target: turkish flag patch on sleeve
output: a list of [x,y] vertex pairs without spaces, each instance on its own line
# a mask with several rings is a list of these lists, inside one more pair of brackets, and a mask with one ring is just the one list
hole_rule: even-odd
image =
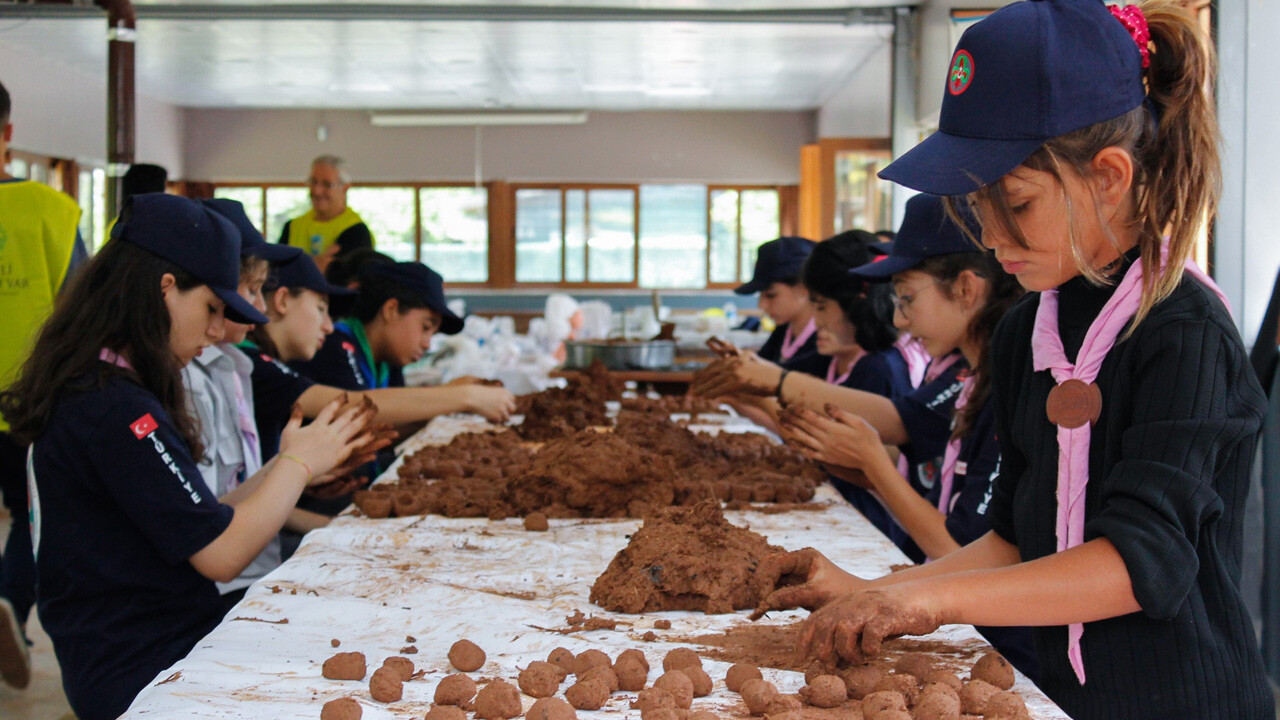
[[149,435],[158,428],[158,425],[149,412],[131,423],[129,427],[138,439],[143,439]]

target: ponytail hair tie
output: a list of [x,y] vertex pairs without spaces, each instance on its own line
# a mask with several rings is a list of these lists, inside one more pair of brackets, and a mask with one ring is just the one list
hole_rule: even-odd
[[1150,65],[1149,45],[1151,37],[1147,21],[1143,12],[1137,5],[1130,5],[1123,7],[1112,5],[1107,7],[1111,13],[1127,30],[1139,49],[1142,59],[1142,68],[1147,69]]

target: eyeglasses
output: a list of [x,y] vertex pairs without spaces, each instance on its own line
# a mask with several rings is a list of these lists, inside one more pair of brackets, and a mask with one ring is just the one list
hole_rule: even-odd
[[937,286],[939,283],[935,281],[909,294],[899,295],[895,292],[889,297],[896,311],[901,312],[904,316],[909,314],[913,303],[920,293],[929,288]]

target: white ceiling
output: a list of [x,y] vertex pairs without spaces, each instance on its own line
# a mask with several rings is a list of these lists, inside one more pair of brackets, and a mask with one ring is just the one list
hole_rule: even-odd
[[[139,0],[137,89],[154,98],[187,107],[301,107],[377,109],[475,109],[479,108],[620,110],[677,109],[807,110],[821,105],[852,78],[861,64],[877,52],[887,52],[891,31],[889,25],[792,22],[505,21],[349,19],[239,19],[267,6],[231,5],[230,0]],[[90,74],[105,73],[106,51],[103,19],[13,18],[0,1],[0,41]],[[794,9],[795,3],[772,0],[456,0],[446,5],[465,14],[467,6],[477,6],[477,14],[515,7],[586,8],[588,17],[611,17],[613,7],[634,13],[658,8],[700,11]],[[333,0],[326,5],[385,19],[392,5]],[[894,0],[807,0],[806,8],[841,8],[893,4]],[[147,10],[228,14],[237,19],[148,19]],[[414,12],[446,3],[416,2]]]

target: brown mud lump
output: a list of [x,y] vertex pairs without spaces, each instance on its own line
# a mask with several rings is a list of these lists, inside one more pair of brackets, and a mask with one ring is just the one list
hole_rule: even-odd
[[883,677],[875,687],[875,691],[896,691],[902,694],[906,700],[908,706],[912,705],[918,697],[920,692],[920,685],[918,680],[915,676],[901,673],[892,673]]
[[682,711],[674,708],[659,708],[659,709],[641,712],[641,720],[687,720],[686,711]]
[[[961,707],[959,699],[957,695],[944,692],[924,692],[911,710],[913,720],[959,720]],[[934,687],[946,687],[938,684]]]
[[446,705],[436,705],[426,713],[424,720],[467,720],[467,715],[465,711],[457,707]]
[[894,711],[907,712],[907,701],[901,693],[894,691],[877,691],[869,694],[862,700],[863,713],[866,720],[881,720],[881,716]]
[[525,714],[526,720],[576,720],[576,711],[568,702],[560,698],[547,697],[536,700]]
[[451,674],[442,679],[437,685],[434,695],[434,701],[437,705],[462,706],[469,704],[476,694],[477,688],[475,681],[465,674]]
[[666,619],[662,619],[654,622],[653,628],[661,630],[667,630],[671,629],[671,621]]
[[822,708],[831,708],[839,706],[847,699],[846,687],[842,678],[834,675],[823,675],[816,678],[807,685],[800,689],[799,693],[801,700],[810,705]]
[[713,712],[706,710],[699,710],[701,711],[691,712],[685,720],[720,720],[720,718]]
[[579,710],[597,710],[608,701],[610,694],[608,686],[601,680],[584,680],[576,683],[565,691],[565,696],[569,703]]
[[637,649],[632,648],[632,649],[623,650],[618,656],[615,662],[630,658],[638,662],[647,670],[650,668],[649,663],[643,652]]
[[541,532],[546,532],[549,528],[549,524],[547,516],[541,512],[536,512],[528,514],[524,519],[524,527],[526,531]]
[[804,705],[797,695],[786,694],[778,693],[767,705],[764,712],[766,716],[792,711],[803,711]]
[[757,666],[753,664],[740,662],[731,666],[727,672],[725,679],[726,687],[733,692],[740,692],[743,685],[746,681],[754,679],[762,679],[763,677],[761,672]]
[[963,683],[956,674],[945,670],[936,670],[923,677],[927,687],[930,684],[934,683],[944,685],[949,687],[958,693],[963,688]]
[[641,710],[641,714],[664,708],[675,709],[676,705],[675,698],[668,691],[658,688],[650,688],[639,692],[637,699],[630,703],[631,709]]
[[617,679],[619,689],[624,691],[633,692],[643,690],[647,683],[648,669],[632,657],[620,657],[613,667],[613,671]]
[[666,690],[675,699],[677,708],[690,709],[694,695],[693,683],[687,675],[677,670],[673,670],[659,677],[653,684],[654,688]]
[[771,683],[762,679],[745,681],[741,688],[740,694],[749,712],[753,715],[761,715],[770,703],[778,694],[776,687]]
[[321,720],[359,720],[362,716],[362,707],[355,699],[347,697],[328,701],[321,708]]
[[394,502],[389,493],[373,491],[357,491],[354,496],[354,502],[363,514],[370,519],[380,519],[390,517],[394,508]]
[[374,672],[369,683],[371,697],[378,702],[386,703],[395,702],[401,700],[403,695],[403,682],[395,669],[383,667]]
[[701,667],[702,663],[700,658],[696,652],[688,648],[681,647],[670,651],[665,657],[663,661],[663,669],[668,672],[674,670],[684,667],[692,666]]
[[388,668],[392,669],[402,682],[408,682],[412,677],[415,671],[415,667],[413,662],[407,658],[395,656],[385,659],[382,668]]
[[549,662],[535,661],[518,674],[518,684],[521,691],[534,698],[544,698],[552,696],[558,690],[563,677],[561,668]]
[[366,660],[364,654],[360,652],[344,652],[335,654],[324,662],[322,668],[322,676],[327,679],[338,680],[363,680],[367,671]]
[[918,678],[926,678],[934,669],[934,662],[932,658],[924,653],[908,652],[899,657],[893,667],[897,672],[912,675]]
[[645,632],[642,636],[641,639],[646,642],[652,642],[656,641],[657,637],[656,633],[650,630]]
[[944,694],[948,696],[953,697],[959,702],[959,691],[950,685],[931,681],[926,683],[917,702],[923,699],[925,695],[936,694]]
[[980,679],[974,679],[969,681],[959,693],[963,712],[972,715],[981,715],[990,699],[1001,691],[998,688]]
[[709,675],[701,667],[691,666],[678,668],[675,672],[681,672],[688,677],[692,684],[694,697],[704,697],[711,694],[714,684]]
[[340,646],[341,645],[341,641],[335,638],[330,640],[331,647],[336,648]]
[[843,672],[842,677],[845,683],[848,695],[852,699],[860,700],[875,692],[881,680],[887,676],[887,669],[884,665],[872,663],[853,666]]
[[620,688],[620,681],[612,667],[605,665],[596,665],[589,670],[580,679],[580,681],[597,680],[601,681],[610,689],[610,693],[617,692]]
[[795,710],[785,710],[780,712],[768,713],[764,715],[765,720],[806,720],[803,711]]
[[563,669],[566,675],[573,673],[575,664],[575,654],[571,651],[562,647],[557,647],[549,653],[547,661],[558,666]]
[[611,667],[612,662],[607,654],[597,649],[590,649],[578,654],[575,658],[573,668],[573,673],[580,679],[593,668],[598,666]]
[[506,720],[518,716],[522,711],[522,704],[520,698],[520,691],[514,686],[503,680],[498,679],[488,684],[478,692],[475,704],[475,717],[484,720]]
[[995,652],[987,652],[975,664],[970,674],[970,678],[981,680],[1001,690],[1008,690],[1013,687],[1015,679],[1013,667],[1004,657]]
[[1024,701],[1016,692],[1004,691],[992,696],[988,701],[983,713],[988,720],[1030,720],[1030,715]]
[[463,639],[454,643],[448,653],[448,658],[451,664],[457,669],[464,672],[471,672],[477,670],[483,666],[486,660],[486,654],[479,646],[467,639]]

